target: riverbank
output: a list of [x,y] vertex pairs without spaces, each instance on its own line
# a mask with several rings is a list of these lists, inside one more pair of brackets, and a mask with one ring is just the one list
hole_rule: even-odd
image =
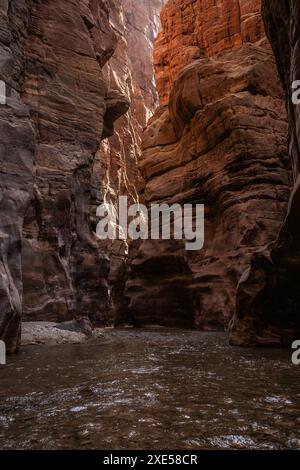
[[41,345],[50,346],[69,344],[81,344],[93,339],[100,338],[112,331],[112,328],[99,328],[92,331],[86,331],[78,324],[74,321],[62,323],[48,322],[25,322],[22,324],[21,347]]
[[[169,330],[162,327],[153,326],[143,330],[130,327],[124,328],[105,327],[87,331],[85,330],[75,321],[61,323],[49,322],[37,322],[26,322],[22,323],[21,347],[34,346],[51,346],[69,344],[80,344],[99,339],[103,342],[113,342],[121,343],[143,338],[144,341],[151,341],[161,339],[161,334],[165,333],[168,337],[167,333]],[[180,334],[180,331],[188,334],[188,332],[192,333],[193,330],[181,330],[175,329],[169,331]]]

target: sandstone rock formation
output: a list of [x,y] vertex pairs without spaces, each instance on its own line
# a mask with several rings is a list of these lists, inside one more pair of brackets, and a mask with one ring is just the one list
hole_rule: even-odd
[[23,103],[21,97],[21,89],[24,76],[24,51],[29,13],[27,1],[20,0],[9,2],[1,2],[0,14],[1,50],[0,79],[6,83],[6,105],[2,103],[0,107],[0,133],[1,137],[0,156],[1,163],[0,182],[0,321],[0,338],[6,342],[7,350],[11,351],[15,349],[20,335],[20,319],[22,311],[22,288],[21,253],[23,221],[33,193],[35,136],[28,109]]
[[250,268],[245,274],[239,285],[236,315],[233,322],[231,332],[231,343],[242,345],[259,344],[286,345],[290,347],[292,340],[300,338],[300,295],[299,290],[300,268],[300,216],[300,178],[299,174],[300,156],[300,106],[292,103],[293,82],[300,79],[300,0],[292,0],[288,2],[283,2],[279,0],[263,0],[263,7],[264,18],[267,32],[274,50],[280,75],[286,92],[289,126],[289,150],[293,173],[293,189],[288,208],[287,215],[278,239],[272,244],[253,257]]
[[89,213],[93,161],[102,139],[112,134],[113,121],[129,109],[129,99],[118,91],[109,91],[102,70],[115,51],[117,40],[109,21],[109,2],[105,0],[90,1],[60,0],[38,2],[21,0],[2,2],[1,17],[1,78],[9,86],[10,94],[6,105],[1,107],[1,235],[0,337],[6,341],[8,351],[15,350],[19,342],[21,312],[24,318],[59,321],[77,318],[99,324],[105,323],[108,301],[107,277],[108,261],[91,229]]
[[[128,196],[130,203],[135,203],[139,201],[143,182],[138,169],[138,163],[141,153],[141,136],[149,118],[154,112],[158,103],[158,97],[154,78],[153,59],[153,44],[161,26],[160,11],[166,0],[111,0],[110,22],[118,39],[116,50],[111,60],[107,62],[103,70],[106,81],[111,89],[118,89],[127,97],[131,104],[128,113],[124,114],[115,124],[114,135],[103,142],[95,158],[92,182],[92,198],[91,215],[94,229],[97,223],[96,212],[97,207],[104,202],[113,204],[117,208],[118,196]],[[111,311],[111,319],[113,320],[115,310],[114,304],[118,303],[122,295],[130,261],[135,254],[134,246],[129,240],[125,243],[117,241],[110,243],[102,243],[103,249],[109,254],[110,262],[109,284],[111,291],[112,306]]]
[[158,89],[162,105],[151,120],[144,136],[143,145],[144,149],[140,166],[145,182],[144,198],[148,204],[156,202],[179,203],[205,203],[205,246],[201,252],[186,252],[179,242],[144,241],[132,266],[130,279],[126,284],[125,301],[127,308],[126,314],[138,325],[153,324],[188,326],[210,329],[226,328],[236,309],[236,290],[241,277],[250,265],[253,253],[277,238],[285,213],[290,190],[290,171],[286,143],[287,126],[283,95],[271,49],[266,40],[261,21],[259,1],[244,2],[220,0],[214,3],[204,0],[170,0],[162,12],[163,30],[156,44],[155,59]]
[[[214,329],[230,326],[230,341],[235,344],[284,344],[300,332],[298,314],[300,301],[297,286],[299,275],[298,223],[299,163],[299,109],[288,102],[292,172],[286,144],[287,127],[283,92],[277,74],[273,53],[266,39],[260,9],[260,0],[169,0],[162,12],[162,31],[156,42],[154,58],[160,107],[151,118],[141,144],[141,134],[156,106],[158,97],[153,79],[152,44],[160,26],[158,13],[165,0],[40,0],[12,0],[0,2],[0,79],[6,83],[6,103],[0,105],[1,164],[0,185],[0,338],[5,340],[9,352],[13,352],[19,345],[21,319],[57,322],[77,320],[87,332],[92,326],[112,323],[110,289],[120,304],[116,320],[141,325],[156,324]],[[180,241],[143,241],[132,266],[129,280],[127,266],[134,252],[127,243],[103,243],[95,237],[96,207],[104,201],[115,204],[119,195],[128,195],[131,201],[181,203],[204,203],[206,207],[205,246],[201,252],[187,252]],[[299,2],[292,0],[288,5],[278,0],[264,0],[264,15],[268,33],[273,45],[281,78],[290,99],[292,81],[298,79]],[[284,228],[280,233],[287,210],[293,172],[295,186]]]
[[264,29],[261,14],[261,7],[260,0],[219,0],[215,2],[208,0],[169,0],[161,15],[163,30],[157,39],[154,58],[158,90],[162,104],[167,104],[173,84],[181,70],[195,60],[206,57],[214,56],[224,50],[238,47],[247,42],[253,43],[264,37]]
[[5,339],[9,352],[15,350],[19,341],[21,316],[26,321],[65,321],[76,318],[85,330],[90,328],[89,323],[104,325],[112,322],[110,307],[110,284],[122,282],[122,268],[125,273],[129,247],[121,243],[105,244],[95,237],[96,207],[104,201],[115,203],[119,194],[126,195],[137,202],[139,173],[137,163],[140,152],[140,136],[149,116],[153,113],[158,100],[154,79],[152,55],[153,43],[160,26],[159,11],[165,0],[94,0],[88,1],[62,0],[36,2],[32,0],[1,2],[1,60],[0,78],[6,82],[9,94],[6,106],[1,106],[1,194],[0,337]]

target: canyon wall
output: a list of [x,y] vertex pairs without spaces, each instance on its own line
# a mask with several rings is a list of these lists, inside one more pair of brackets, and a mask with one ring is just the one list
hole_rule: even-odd
[[[139,202],[143,184],[138,167],[138,163],[141,153],[141,136],[149,118],[154,112],[158,104],[158,97],[154,78],[153,57],[153,43],[161,27],[160,11],[166,0],[111,0],[110,23],[118,39],[116,50],[112,58],[108,61],[103,70],[106,81],[111,88],[120,90],[130,100],[130,110],[115,123],[114,135],[103,142],[95,158],[92,183],[92,198],[91,215],[94,230],[97,224],[96,211],[98,206],[103,203],[111,203],[118,211],[118,196],[127,196],[130,204]],[[110,263],[110,270],[108,279],[111,296],[110,318],[113,322],[115,311],[115,304],[118,304],[122,296],[129,265],[136,252],[135,244],[125,241],[102,242],[102,248],[109,253]]]
[[290,346],[292,341],[300,338],[300,295],[299,291],[300,265],[300,179],[299,171],[300,165],[300,106],[292,103],[293,81],[300,80],[300,0],[292,0],[288,2],[283,2],[279,0],[263,0],[263,13],[267,33],[273,47],[281,79],[286,93],[289,125],[289,149],[293,178],[293,189],[288,208],[286,218],[277,240],[272,244],[253,257],[250,268],[245,274],[239,285],[237,301],[237,309],[231,332],[231,341],[235,344],[253,344],[269,342],[269,344]]
[[[17,349],[20,339],[21,319],[63,321],[76,318],[87,333],[93,326],[110,324],[131,322],[137,326],[153,324],[214,329],[229,328],[231,343],[240,345],[285,344],[300,333],[298,288],[300,254],[298,245],[299,141],[299,107],[291,105],[291,83],[299,78],[299,1],[284,4],[278,0],[264,0],[263,7],[266,29],[274,50],[281,79],[288,97],[290,159],[287,146],[287,121],[284,96],[272,50],[265,35],[259,0],[169,0],[162,11],[162,30],[156,42],[154,56],[157,90],[153,78],[152,45],[160,26],[158,13],[165,0],[52,0],[12,0],[0,2],[0,79],[6,83],[6,101],[0,104],[1,165],[0,184],[0,338],[5,340],[9,353]],[[116,204],[119,195],[128,195],[130,202],[161,203],[205,203],[205,245],[202,251],[188,252],[181,241],[145,241],[139,246],[130,243],[101,241],[95,235],[97,222],[96,209],[102,202]],[[112,299],[117,305],[117,314],[112,307]],[[292,182],[294,190],[288,206]],[[160,105],[155,112],[159,95]],[[144,132],[147,121],[155,110]]]
[[119,194],[128,195],[134,202],[139,199],[137,162],[140,152],[140,136],[148,118],[154,110],[158,100],[154,79],[152,56],[153,41],[160,27],[159,11],[164,0],[144,0],[137,3],[132,0],[56,0],[52,1],[13,0],[1,2],[0,10],[1,54],[0,77],[7,85],[7,101],[0,106],[1,146],[0,151],[2,167],[0,186],[1,196],[0,215],[1,219],[0,310],[0,338],[4,339],[10,353],[17,348],[20,340],[21,320],[62,321],[76,319],[88,334],[92,326],[112,324],[110,287],[120,280],[122,268],[125,274],[129,254],[127,244],[106,244],[95,236],[97,206],[103,202],[116,203]]
[[102,74],[102,69],[116,48],[116,37],[109,23],[109,9],[106,1],[83,2],[67,1],[38,2],[17,0],[6,2],[1,11],[1,36],[2,44],[1,79],[7,83],[7,102],[0,110],[2,116],[1,145],[2,174],[1,191],[1,276],[0,337],[5,340],[9,352],[14,351],[19,344],[21,316],[35,319],[62,320],[78,317],[84,323],[104,321],[108,296],[106,282],[108,263],[106,258],[101,252],[96,238],[91,231],[88,213],[93,159],[103,137],[110,134],[113,119],[127,111],[129,104],[127,99],[117,92],[111,105],[109,90]]
[[22,234],[24,217],[33,195],[34,168],[35,136],[28,109],[23,103],[21,97],[21,89],[24,77],[24,52],[29,14],[27,1],[11,1],[8,9],[8,2],[1,2],[0,15],[1,48],[0,79],[6,82],[6,104],[1,99],[0,112],[0,132],[1,136],[0,157],[1,162],[0,183],[0,322],[0,339],[4,339],[9,352],[15,349],[20,333],[20,319],[22,311],[22,285],[21,256]]
[[[132,266],[125,292],[126,316],[132,318],[134,323],[140,325],[157,324],[169,326],[193,326],[204,329],[226,329],[236,311],[236,293],[241,277],[250,266],[253,254],[276,239],[285,216],[290,190],[290,169],[286,141],[287,128],[284,97],[272,51],[266,38],[261,18],[259,1],[219,0],[213,3],[207,0],[169,0],[162,12],[162,30],[155,46],[155,63],[158,89],[161,105],[151,120],[144,134],[140,169],[145,181],[143,196],[147,203],[205,203],[205,243],[203,251],[187,252],[180,241],[144,241]],[[244,332],[240,329],[241,343]]]
[[118,90],[110,90],[101,70],[116,50],[117,39],[109,20],[109,5],[107,1],[79,2],[58,0],[53,2],[29,2],[30,10],[24,56],[24,82],[22,86],[22,99],[28,107],[35,132],[34,177],[33,198],[25,214],[22,245],[23,295],[23,319],[32,320],[65,321],[76,317],[84,321],[88,319],[95,324],[104,324],[108,301],[107,281],[108,261],[100,249],[99,244],[91,229],[89,211],[93,162],[102,138],[113,134],[113,121],[129,109],[129,100]]

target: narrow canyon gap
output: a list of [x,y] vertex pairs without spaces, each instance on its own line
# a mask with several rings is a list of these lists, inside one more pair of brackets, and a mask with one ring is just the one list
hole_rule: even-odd
[[[140,326],[153,324],[215,330],[229,328],[231,343],[240,345],[285,344],[299,333],[297,281],[299,274],[297,214],[298,210],[299,110],[288,106],[290,137],[290,157],[287,144],[288,126],[284,92],[290,97],[290,81],[297,78],[299,69],[298,36],[299,1],[295,1],[284,7],[277,1],[263,1],[264,27],[260,1],[219,0],[213,4],[207,0],[135,0],[52,1],[12,0],[1,9],[1,79],[7,83],[7,104],[0,107],[1,157],[0,192],[0,338],[4,339],[10,352],[16,351],[20,340],[21,320],[65,321],[75,318],[85,327],[131,322]],[[115,204],[119,195],[126,194],[132,202],[205,203],[206,237],[204,250],[191,256],[179,242],[144,241],[139,247],[127,247],[123,242],[103,243],[95,237],[96,207],[104,201]],[[162,29],[154,46],[155,86],[152,68],[152,44],[160,28],[159,13],[165,3],[161,13]],[[274,47],[276,60],[265,33],[265,28]],[[293,180],[295,185],[292,200],[288,206]],[[156,110],[158,92],[160,105]]]
[[[266,36],[261,14],[261,1],[220,1],[212,3],[204,0],[170,0],[162,10],[162,30],[155,44],[154,59],[160,106],[152,118],[144,134],[140,168],[145,181],[143,196],[147,203],[205,203],[205,247],[198,253],[187,253],[181,243],[149,241],[142,243],[137,257],[132,264],[131,274],[126,286],[125,296],[130,314],[140,326],[156,323],[168,326],[194,326],[201,329],[212,330],[228,328],[236,312],[236,293],[241,278],[249,268],[255,253],[276,240],[286,214],[291,182],[291,175],[287,144],[287,121],[284,96],[272,51]],[[269,343],[271,334],[267,328],[256,336],[254,324],[248,332],[242,326],[237,334],[237,320],[231,327],[231,341],[236,344]]]
[[[90,1],[60,0],[38,2],[27,0],[12,0],[1,4],[1,79],[5,81],[8,95],[6,106],[1,106],[1,199],[0,330],[0,336],[6,343],[8,352],[14,352],[20,343],[21,320],[64,321],[75,318],[86,328],[111,324],[111,301],[109,293],[109,279],[113,279],[114,265],[125,263],[121,246],[117,252],[115,264],[110,248],[99,241],[94,234],[96,206],[104,200],[114,200],[124,191],[137,200],[137,161],[140,145],[140,133],[149,116],[154,110],[157,100],[152,67],[152,43],[160,28],[159,11],[163,2],[159,0],[138,2],[127,0],[94,0]],[[114,134],[114,121],[126,114],[119,123]],[[101,141],[110,137],[113,139],[101,146]]]

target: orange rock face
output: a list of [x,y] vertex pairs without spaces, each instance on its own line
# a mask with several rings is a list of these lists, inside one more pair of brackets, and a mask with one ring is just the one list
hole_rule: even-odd
[[158,37],[155,48],[154,61],[156,71],[157,87],[162,105],[168,103],[170,92],[175,79],[183,68],[195,60],[216,55],[224,50],[238,47],[247,42],[254,43],[265,36],[260,10],[261,4],[260,0],[219,0],[215,2],[208,0],[169,0],[161,14],[163,30]]
[[294,91],[293,82],[300,80],[300,0],[293,0],[286,3],[279,0],[263,0],[263,6],[264,18],[267,32],[274,50],[278,68],[286,94],[287,102],[289,129],[289,150],[291,163],[293,171],[293,188],[284,223],[277,240],[272,244],[253,256],[251,263],[251,267],[240,282],[237,297],[237,307],[230,333],[232,343],[240,345],[261,344],[281,345],[291,347],[292,342],[300,338],[300,319],[299,315],[300,305],[299,285],[300,273],[300,226],[299,222],[300,208],[300,178],[299,174],[300,162],[300,105],[293,102],[292,95]]
[[[158,82],[162,103],[170,96],[167,106],[162,106],[150,121],[143,140],[144,149],[140,165],[145,182],[144,196],[147,203],[205,203],[205,246],[201,252],[186,252],[180,242],[145,241],[141,246],[138,256],[132,266],[131,277],[126,286],[127,314],[137,324],[156,324],[190,326],[207,329],[215,329],[227,327],[236,310],[236,291],[241,277],[249,267],[253,253],[276,239],[283,221],[290,190],[290,169],[286,145],[286,115],[282,90],[278,77],[272,52],[263,34],[258,2],[214,1],[180,2],[170,1],[163,11],[163,31],[156,45],[156,57],[165,57],[159,63],[165,65],[163,77],[158,66]],[[192,50],[197,51],[194,56],[187,53]],[[243,9],[237,7],[243,3]]]

